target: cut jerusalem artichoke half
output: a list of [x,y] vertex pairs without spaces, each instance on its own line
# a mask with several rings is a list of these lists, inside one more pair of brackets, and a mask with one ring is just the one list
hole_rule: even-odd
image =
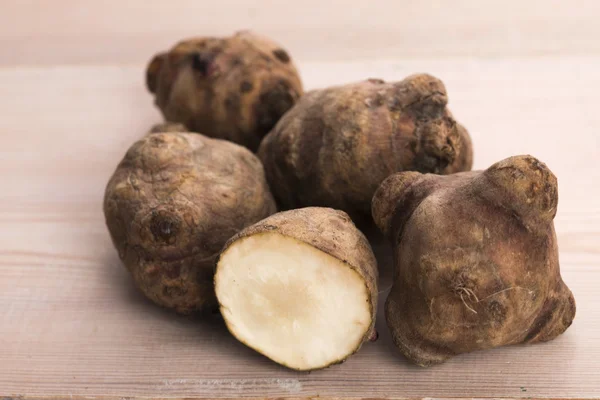
[[217,264],[215,279],[215,289],[221,312],[229,330],[238,340],[281,365],[297,370],[315,370],[342,362],[359,349],[364,341],[377,338],[374,327],[377,297],[377,264],[368,241],[344,212],[328,208],[310,207],[275,214],[241,231],[226,244]]
[[406,357],[422,367],[440,363],[458,354],[512,344],[541,342],[553,339],[564,332],[572,323],[576,308],[573,295],[561,278],[556,237],[553,224],[558,202],[557,180],[545,164],[530,156],[517,156],[500,161],[484,171],[468,172],[445,176],[407,172],[392,175],[383,182],[373,198],[373,217],[380,229],[388,236],[394,247],[395,270],[393,287],[385,303],[385,315],[393,340]]

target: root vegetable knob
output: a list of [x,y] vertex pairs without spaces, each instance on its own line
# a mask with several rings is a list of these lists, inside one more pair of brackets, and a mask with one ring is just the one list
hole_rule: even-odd
[[344,212],[326,208],[304,208],[276,214],[242,231],[228,242],[219,259],[215,276],[215,288],[221,311],[229,330],[237,339],[276,362],[295,370],[314,370],[341,362],[358,350],[363,342],[377,338],[374,329],[377,297],[377,268],[374,256],[367,240]]
[[104,211],[109,232],[122,260],[132,275],[136,284],[146,296],[156,303],[184,314],[217,308],[213,285],[214,267],[217,255],[227,240],[240,230],[275,212],[275,205],[266,183],[260,161],[248,150],[232,143],[191,133],[152,133],[134,144],[121,162],[107,185],[104,202]]
[[385,305],[386,320],[394,341],[406,357],[422,366],[440,363],[457,354],[507,345],[551,340],[562,333],[570,326],[575,315],[575,300],[560,275],[556,237],[553,224],[558,199],[556,178],[544,163],[530,156],[517,156],[500,161],[486,170],[443,176],[411,172],[392,175],[383,182],[373,197],[373,217],[380,229],[388,236],[394,247],[395,266],[394,283]]

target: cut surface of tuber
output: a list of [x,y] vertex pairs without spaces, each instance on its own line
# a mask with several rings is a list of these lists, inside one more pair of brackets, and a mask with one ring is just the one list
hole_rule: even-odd
[[220,257],[215,278],[215,288],[223,317],[230,331],[237,339],[276,362],[296,370],[308,370],[321,368],[342,361],[360,347],[372,323],[370,296],[364,280],[351,266],[306,243],[278,233],[263,233],[241,238],[228,247]]

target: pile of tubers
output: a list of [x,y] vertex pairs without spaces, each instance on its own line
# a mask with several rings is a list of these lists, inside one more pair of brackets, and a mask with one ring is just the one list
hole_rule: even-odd
[[141,292],[156,304],[182,314],[220,311],[228,330],[240,341],[281,365],[297,370],[315,370],[345,361],[365,343],[376,339],[375,322],[379,292],[377,262],[367,237],[361,232],[375,226],[390,240],[394,256],[393,287],[385,302],[385,318],[395,344],[408,360],[422,366],[439,364],[458,354],[507,345],[548,341],[566,331],[576,314],[573,295],[561,278],[553,223],[558,201],[557,179],[544,163],[531,156],[516,156],[497,162],[484,171],[472,171],[473,149],[469,134],[447,109],[448,97],[444,84],[432,75],[416,74],[396,83],[375,79],[303,93],[301,79],[288,52],[273,41],[244,30],[226,38],[198,38],[183,41],[152,59],[146,70],[146,83],[166,121],[155,126],[129,149],[105,188],[104,209],[108,229],[119,256]]

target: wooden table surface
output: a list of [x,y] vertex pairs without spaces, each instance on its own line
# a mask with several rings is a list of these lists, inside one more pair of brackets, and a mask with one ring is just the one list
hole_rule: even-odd
[[[0,4],[0,374],[0,396],[41,397],[309,397],[600,397],[600,200],[600,26],[600,4],[596,1],[400,1],[388,2],[303,0],[299,2],[187,1],[37,1],[3,0]],[[289,372],[233,340],[217,316],[208,320],[179,317],[153,306],[136,291],[111,245],[100,208],[105,184],[127,147],[161,118],[144,86],[143,66],[153,53],[166,48],[179,38],[197,34],[226,34],[241,28],[252,28],[280,40],[297,59],[307,89],[373,77],[395,80],[415,72],[430,72],[446,81],[452,112],[471,132],[475,147],[475,168],[484,168],[507,156],[529,153],[545,161],[558,177],[560,199],[556,222],[563,278],[577,297],[577,314],[573,326],[555,341],[541,345],[509,347],[459,356],[442,365],[423,370],[410,364],[395,351],[382,318],[377,323],[382,338],[368,345],[344,364],[311,373]]]

